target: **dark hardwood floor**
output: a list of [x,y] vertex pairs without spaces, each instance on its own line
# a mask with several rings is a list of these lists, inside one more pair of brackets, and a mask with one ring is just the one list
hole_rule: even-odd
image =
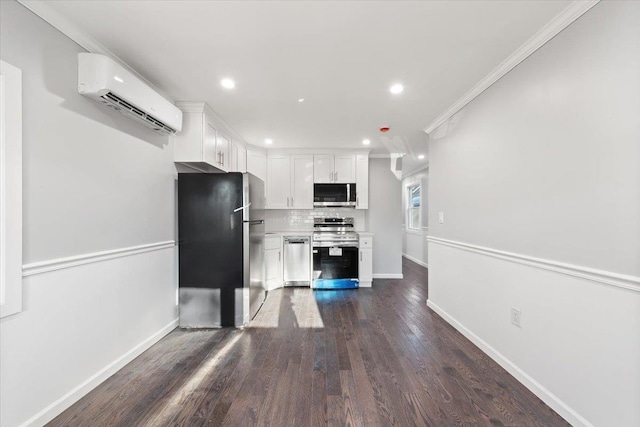
[[375,280],[373,288],[350,291],[313,291],[302,288],[273,290],[256,318],[245,330],[227,329],[193,331],[175,330],[51,422],[50,426],[322,426],[564,426],[569,424],[426,306],[427,292],[427,271],[413,262],[403,260],[404,280]]

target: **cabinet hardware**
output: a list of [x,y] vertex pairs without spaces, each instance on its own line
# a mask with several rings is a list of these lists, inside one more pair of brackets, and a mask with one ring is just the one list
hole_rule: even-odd
[[335,176],[335,182],[339,181],[338,180],[338,172],[336,172],[338,171],[334,172]]
[[362,263],[362,251],[360,251],[360,260]]
[[282,252],[278,251],[278,260],[280,263],[281,259],[281,253]]

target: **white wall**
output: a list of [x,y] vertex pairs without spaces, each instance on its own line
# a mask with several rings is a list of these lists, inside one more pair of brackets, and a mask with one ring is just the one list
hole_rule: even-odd
[[368,230],[373,233],[373,270],[374,278],[381,277],[402,278],[402,234],[400,228],[403,221],[401,183],[390,170],[389,159],[374,159],[369,160],[369,207],[367,214]]
[[[427,240],[428,232],[428,169],[424,169],[402,179],[402,198],[403,220],[402,228],[403,242],[403,256],[417,263],[426,267],[428,266],[428,244]],[[420,220],[421,222],[419,230],[407,229],[408,220],[407,213],[408,202],[407,197],[408,188],[417,184],[421,184],[421,211]]]
[[[36,425],[44,423],[176,325],[175,211],[175,173],[172,143],[168,137],[158,135],[77,94],[77,54],[82,48],[14,1],[1,1],[0,6],[0,54],[2,59],[23,70],[23,235],[24,247],[23,312],[0,320],[0,425],[10,427],[26,423]],[[90,256],[103,251],[114,251],[101,257]]]
[[[436,129],[430,141],[429,200],[430,234],[429,255],[429,304],[467,335],[574,425],[640,426],[640,126],[640,2],[601,2],[460,111],[448,125],[448,134]],[[522,310],[522,328],[509,324],[512,305]],[[445,224],[438,224],[438,211],[444,212]]]

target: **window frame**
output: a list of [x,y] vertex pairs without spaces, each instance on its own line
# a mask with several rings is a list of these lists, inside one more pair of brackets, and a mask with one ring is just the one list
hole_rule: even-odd
[[[412,231],[417,232],[421,230],[422,188],[422,184],[419,182],[407,185],[406,190],[406,227],[408,231]],[[416,188],[419,192],[418,201],[418,205],[414,207],[414,199],[413,194]],[[417,224],[413,224],[412,221],[414,211],[417,211]]]

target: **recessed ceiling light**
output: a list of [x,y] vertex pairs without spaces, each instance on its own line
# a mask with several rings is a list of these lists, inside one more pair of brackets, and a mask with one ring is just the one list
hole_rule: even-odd
[[299,98],[298,101],[300,103],[304,102],[304,98]]
[[231,79],[227,78],[223,78],[220,83],[223,87],[229,89],[233,89],[235,86],[235,82]]
[[265,144],[269,145],[273,143],[273,140],[268,138],[264,140]]
[[362,143],[365,145],[369,145],[370,144],[370,140],[368,139],[363,139]]
[[425,158],[425,155],[421,154],[419,156],[418,154],[418,159],[422,160],[423,159]]
[[394,94],[398,94],[402,92],[404,89],[403,85],[398,83],[399,84],[395,84],[390,87],[390,92]]

